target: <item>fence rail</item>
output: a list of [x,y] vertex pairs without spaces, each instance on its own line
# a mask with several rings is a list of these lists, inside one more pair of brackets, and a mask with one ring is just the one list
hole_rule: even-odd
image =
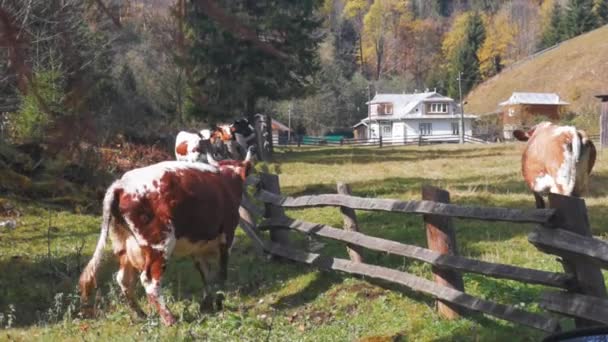
[[[431,187],[423,187],[423,201],[406,201],[350,196],[350,186],[341,183],[337,186],[339,194],[325,194],[309,196],[287,197],[281,195],[277,176],[263,174],[260,178],[250,182],[259,188],[254,198],[264,203],[265,209],[259,208],[246,197],[242,205],[241,225],[252,239],[259,251],[329,270],[361,275],[394,283],[436,298],[438,302],[437,310],[443,317],[455,317],[468,314],[464,309],[480,312],[502,319],[548,332],[561,330],[557,319],[523,310],[511,305],[497,303],[489,299],[482,299],[466,293],[461,273],[465,272],[563,289],[568,291],[544,291],[538,299],[539,306],[547,311],[575,318],[576,326],[581,327],[608,323],[608,301],[600,267],[608,268],[608,243],[591,236],[584,201],[576,198],[550,194],[549,199],[550,209],[518,209],[462,206],[449,203],[449,192]],[[516,223],[534,223],[538,225],[529,235],[529,241],[542,252],[559,255],[564,266],[564,272],[552,272],[478,260],[458,255],[456,233],[453,228],[452,217],[489,221],[504,221]],[[427,234],[428,248],[421,247],[359,233],[356,210],[396,212],[406,214],[422,214]],[[435,282],[405,272],[367,263],[362,256],[362,249],[401,256],[431,264]],[[295,249],[290,244],[287,231],[294,231],[345,243],[351,260],[337,258]],[[344,219],[344,229],[292,219],[286,216],[284,208],[298,209],[323,206],[338,207]],[[258,233],[270,229],[272,243],[260,238]],[[263,215],[265,219],[257,223],[256,219]]]
[[500,221],[530,223],[548,223],[556,212],[552,209],[532,209],[528,210],[490,207],[469,207],[431,201],[404,201],[388,199],[367,198],[334,194],[327,194],[295,197],[285,197],[262,190],[256,196],[260,201],[287,208],[303,208],[329,206],[342,206],[360,210],[381,211],[421,214],[427,214],[492,221]]
[[[306,136],[299,139],[297,137],[290,141],[286,139],[281,139],[277,136],[273,136],[273,144],[276,146],[323,146],[331,147],[342,146],[348,146],[355,147],[359,146],[378,147],[391,146],[424,145],[444,143],[459,143],[461,139],[457,136],[451,135],[429,135],[425,136],[393,137],[387,137],[367,139],[334,139],[327,137]],[[482,138],[470,135],[464,135],[465,143],[474,144],[491,144],[496,142],[486,140]],[[599,134],[593,135],[587,137],[594,142],[599,144],[600,138]]]
[[[460,143],[460,137],[453,135],[425,135],[421,136],[395,137],[383,137],[367,139],[338,139],[330,137],[318,137],[312,136],[296,137],[292,141],[282,140],[277,136],[273,137],[273,143],[277,146],[295,145],[314,146],[326,146],[330,147],[341,146],[378,146],[376,147],[391,146],[422,145],[444,143]],[[485,144],[489,142],[474,136],[468,135],[464,135],[465,143]]]
[[351,232],[324,225],[283,218],[274,218],[260,222],[259,229],[287,228],[307,234],[311,234],[364,247],[368,249],[406,257],[431,264],[431,265],[465,272],[487,275],[492,277],[515,280],[530,283],[562,288],[570,288],[572,280],[571,276],[561,273],[543,271],[496,263],[487,262],[454,255],[443,254],[424,248],[366,235],[358,232]]

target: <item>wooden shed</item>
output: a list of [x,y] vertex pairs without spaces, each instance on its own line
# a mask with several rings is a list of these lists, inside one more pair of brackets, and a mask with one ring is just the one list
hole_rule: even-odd
[[504,139],[511,139],[513,130],[524,127],[530,127],[542,120],[558,121],[565,105],[570,104],[561,100],[558,94],[552,93],[534,93],[514,92],[509,99],[499,104],[501,108]]

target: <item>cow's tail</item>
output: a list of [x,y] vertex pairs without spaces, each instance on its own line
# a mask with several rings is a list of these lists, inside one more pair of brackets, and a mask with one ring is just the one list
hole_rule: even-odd
[[569,178],[567,185],[568,188],[566,194],[571,195],[574,191],[577,178],[577,165],[581,156],[582,140],[577,131],[573,128],[571,145],[572,149],[571,150],[572,154],[570,157],[570,165],[568,165]]
[[114,206],[117,199],[116,193],[121,181],[116,181],[107,189],[103,202],[101,230],[100,236],[93,255],[91,259],[80,276],[79,283],[81,294],[81,301],[83,305],[86,305],[92,289],[97,287],[96,280],[96,274],[100,265],[103,254],[103,251],[107,240],[112,218],[112,207]]

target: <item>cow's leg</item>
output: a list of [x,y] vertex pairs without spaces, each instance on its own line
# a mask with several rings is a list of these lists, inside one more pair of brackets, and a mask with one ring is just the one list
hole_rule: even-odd
[[[219,267],[219,277],[220,287],[224,287],[225,283],[227,280],[228,270],[229,246],[225,243],[220,243]],[[224,294],[220,292],[216,294],[215,303],[218,309],[221,310],[223,306],[223,301],[225,298]]]
[[537,192],[533,192],[534,198],[535,198],[536,208],[545,208],[545,203],[543,198],[541,194]]
[[146,265],[140,276],[141,282],[145,289],[149,303],[157,310],[164,324],[169,326],[174,324],[176,320],[167,307],[161,293],[161,281],[166,265],[165,253],[146,246],[147,247],[141,247],[145,250],[146,258]]
[[133,311],[136,314],[137,318],[145,318],[146,316],[136,301],[134,297],[134,287],[136,276],[137,271],[135,267],[130,262],[127,254],[123,252],[119,257],[120,268],[116,276],[116,279],[121,289],[122,293],[125,298],[128,305]]
[[213,308],[213,295],[210,288],[210,282],[212,277],[209,265],[207,262],[205,257],[201,256],[194,257],[194,262],[195,266],[200,273],[203,284],[203,291],[201,305],[201,309],[208,310]]

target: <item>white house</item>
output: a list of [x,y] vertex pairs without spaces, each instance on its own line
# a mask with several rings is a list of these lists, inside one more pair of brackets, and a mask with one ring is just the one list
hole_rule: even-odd
[[[358,138],[366,138],[369,130],[372,139],[378,139],[381,135],[384,140],[406,140],[435,136],[436,140],[457,141],[459,137],[461,116],[453,99],[434,92],[406,94],[376,94],[372,100],[368,102],[369,117],[364,119],[353,127]],[[476,116],[465,114],[464,119],[466,135],[472,135],[472,123]]]

